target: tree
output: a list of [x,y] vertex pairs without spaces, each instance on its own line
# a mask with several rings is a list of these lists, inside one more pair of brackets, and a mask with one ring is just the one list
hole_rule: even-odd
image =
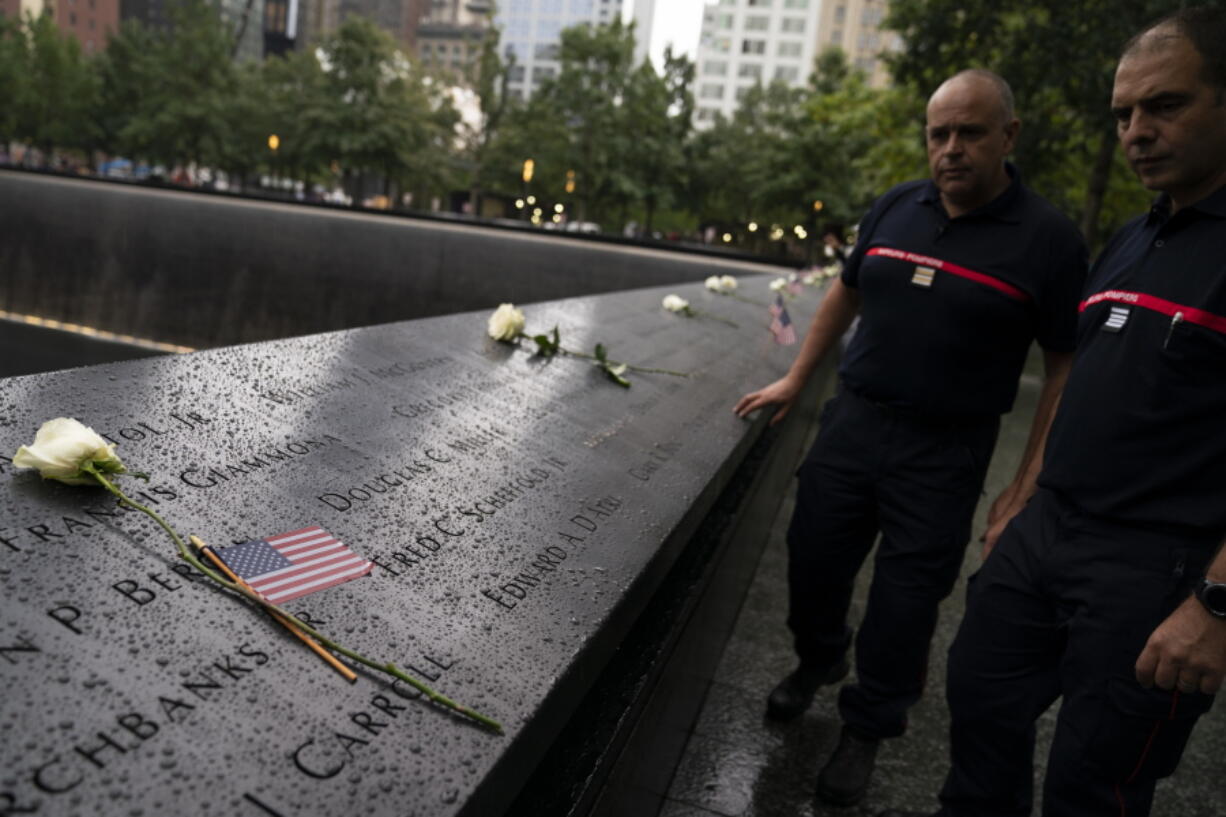
[[558,167],[543,166],[560,185],[566,170],[574,170],[578,187],[579,217],[606,220],[625,208],[634,195],[633,184],[627,173],[633,133],[627,131],[623,109],[632,68],[634,47],[633,28],[616,21],[610,25],[595,26],[584,24],[564,29],[561,34],[559,75],[539,88],[532,107],[548,117],[564,134],[565,148]]
[[[893,0],[886,24],[901,34],[906,47],[891,60],[896,79],[927,95],[945,77],[965,67],[982,66],[997,71],[1012,84],[1024,124],[1016,151],[1017,160],[1033,185],[1081,222],[1083,233],[1092,245],[1097,244],[1103,229],[1118,226],[1122,211],[1138,209],[1147,198],[1118,160],[1109,103],[1115,61],[1123,43],[1148,22],[1171,10],[1171,4],[1162,0],[1082,0],[1073,4],[1064,0]],[[1120,192],[1121,199],[1104,206],[1108,189]]]
[[20,64],[24,75],[11,102],[14,134],[40,148],[47,160],[55,148],[87,149],[94,143],[94,125],[91,115],[98,86],[95,74],[76,40],[59,32],[48,12],[35,17],[28,15],[24,25],[16,30],[16,39],[25,57]]
[[695,72],[693,63],[683,56],[675,56],[670,47],[665,54],[663,75],[657,74],[650,62],[645,60],[632,74],[626,88],[625,102],[623,108],[627,126],[634,137],[628,146],[627,171],[634,198],[642,204],[644,211],[643,229],[648,234],[652,233],[655,214],[659,208],[670,206],[680,198],[685,182],[686,159],[685,145],[691,133],[694,102],[691,88]]
[[383,193],[394,200],[394,189],[436,193],[450,186],[457,115],[441,85],[432,81],[399,49],[392,37],[365,18],[349,17],[336,34],[323,42],[316,55],[323,75],[316,93],[303,100],[299,114],[303,128],[310,132],[314,154],[336,160],[351,188],[359,174],[375,174],[383,179]]
[[862,73],[850,70],[841,49],[832,49],[819,56],[812,84],[816,92],[807,105],[810,117],[818,125],[818,134],[813,137],[813,149],[820,149],[825,160],[815,197],[823,202],[822,217],[843,223],[855,223],[874,198],[899,183],[924,176],[927,171],[922,137],[923,101],[906,89],[873,89],[868,86]]
[[819,219],[854,222],[872,200],[894,184],[925,174],[920,134],[921,108],[903,92],[869,88],[860,72],[852,71],[840,49],[820,53],[807,87],[792,88],[781,82],[749,89],[731,119],[719,119],[714,127],[695,138],[694,160],[697,168],[691,188],[691,201],[700,202],[699,220],[724,224],[811,224]]
[[17,137],[20,102],[28,92],[24,86],[29,73],[26,69],[27,54],[24,33],[18,19],[0,16],[0,87],[7,89],[8,103],[0,106],[0,141],[6,146],[6,152],[10,152],[12,141]]
[[[335,109],[342,104],[319,59],[320,52],[313,49],[292,52],[265,60],[252,90],[259,111],[253,111],[262,133],[253,133],[245,143],[246,147],[235,146],[236,155],[245,153],[261,158],[277,174],[283,173],[309,181],[331,180],[331,164],[340,160],[334,136],[321,130],[321,123],[336,121],[339,117]],[[268,139],[274,133],[280,142],[274,153],[268,145]]]
[[135,157],[141,155],[138,145],[128,141],[126,136],[130,122],[140,111],[142,101],[153,94],[156,77],[153,61],[157,40],[154,34],[137,20],[127,20],[110,36],[106,49],[99,55],[96,64],[100,85],[99,93],[93,114],[98,136],[98,147],[109,152],[124,154]]
[[507,88],[515,63],[514,54],[505,60],[499,55],[500,29],[491,25],[482,40],[470,81],[477,100],[480,120],[474,127],[462,122],[460,126],[464,157],[467,163],[470,177],[470,204],[473,215],[481,216],[483,194],[494,182],[495,172],[490,162],[496,152],[494,147],[513,102]]
[[[222,158],[227,125],[225,113],[237,93],[236,69],[230,59],[231,37],[214,8],[202,0],[186,0],[169,11],[173,23],[169,34],[146,35],[136,28],[123,29],[114,41],[126,53],[111,65],[117,83],[108,93],[128,103],[130,114],[120,131],[120,141],[125,152],[169,165],[187,163],[215,165]],[[148,49],[143,55],[132,50],[139,47]]]

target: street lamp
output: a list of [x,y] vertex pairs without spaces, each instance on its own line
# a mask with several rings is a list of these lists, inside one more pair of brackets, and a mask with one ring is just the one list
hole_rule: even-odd
[[279,180],[277,176],[277,161],[276,163],[277,152],[280,145],[280,140],[278,135],[274,133],[268,136],[267,144],[272,154],[272,159],[271,161],[272,167],[273,187],[279,187]]
[[[521,173],[522,187],[522,199],[530,206],[535,204],[535,196],[528,195],[529,185],[534,175],[535,169],[535,162],[532,158],[528,158],[523,161]],[[522,205],[517,203],[517,207],[522,209]],[[525,214],[528,211],[524,210]]]

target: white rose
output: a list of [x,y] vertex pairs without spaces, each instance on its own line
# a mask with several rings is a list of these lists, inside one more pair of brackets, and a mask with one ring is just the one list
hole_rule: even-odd
[[712,275],[705,279],[705,287],[709,290],[716,292],[722,292],[722,279],[718,276]]
[[838,276],[841,271],[841,266],[836,263],[834,264],[830,264],[823,268],[823,273],[826,278],[833,278]]
[[780,292],[787,288],[788,282],[786,278],[782,277],[773,280],[770,284],[770,290],[774,292]]
[[811,286],[816,285],[819,279],[823,277],[821,270],[816,270],[805,273],[802,279],[803,283]]
[[488,323],[488,333],[491,338],[500,341],[513,341],[521,334],[526,322],[525,316],[522,310],[509,303],[502,303],[490,317]]
[[95,479],[82,471],[82,466],[90,462],[102,473],[124,473],[126,469],[114,451],[115,444],[107,442],[93,430],[75,419],[57,418],[46,422],[40,427],[31,446],[21,446],[12,460],[15,467],[37,469],[43,478],[56,480],[73,485],[95,484]]
[[668,311],[677,313],[686,311],[689,307],[689,302],[675,294],[670,294],[665,296],[662,302],[663,307]]
[[738,287],[737,279],[733,276],[729,275],[724,275],[720,277],[720,287],[722,292],[729,293],[735,291]]

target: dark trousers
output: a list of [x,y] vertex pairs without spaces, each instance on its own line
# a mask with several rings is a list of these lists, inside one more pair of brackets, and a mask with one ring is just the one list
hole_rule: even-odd
[[870,736],[893,737],[905,732],[907,710],[922,694],[930,642],[940,601],[949,594],[959,573],[973,515],[999,427],[998,418],[975,423],[940,423],[885,407],[844,390],[824,408],[818,438],[799,470],[797,505],[788,531],[790,600],[788,621],[802,665],[831,666],[844,656],[852,635],[846,621],[855,578],[880,531],[881,536],[868,603],[856,642],[856,683],[845,686],[839,695],[843,722]]
[[1216,542],[1149,533],[1087,518],[1052,493],[1041,490],[1009,527],[968,588],[966,613],[949,655],[947,695],[950,709],[952,766],[941,796],[945,817],[1028,817],[1031,813],[1035,719],[1063,695],[1044,783],[1044,817],[1142,817],[1149,814],[1155,782],[1174,771],[1196,718],[1210,707],[1212,696],[1143,689],[1134,678],[1134,664],[1152,631],[1182,602],[1214,553]]

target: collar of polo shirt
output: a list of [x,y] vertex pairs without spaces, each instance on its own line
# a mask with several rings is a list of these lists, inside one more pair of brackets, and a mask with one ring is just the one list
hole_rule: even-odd
[[[1011,162],[1005,162],[1005,168],[1010,180],[1009,186],[996,198],[980,207],[959,216],[954,220],[962,220],[980,217],[989,217],[1007,223],[1020,223],[1024,212],[1021,193],[1022,185],[1021,172]],[[940,192],[935,183],[930,180],[921,189],[916,201],[943,209],[940,198]]]

